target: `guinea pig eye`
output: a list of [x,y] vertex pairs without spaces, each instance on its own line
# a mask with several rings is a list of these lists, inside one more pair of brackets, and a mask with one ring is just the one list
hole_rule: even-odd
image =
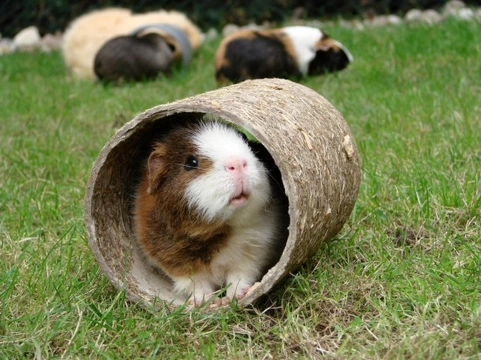
[[193,170],[197,168],[198,166],[198,158],[193,155],[189,155],[186,160],[184,164],[184,169],[187,171]]

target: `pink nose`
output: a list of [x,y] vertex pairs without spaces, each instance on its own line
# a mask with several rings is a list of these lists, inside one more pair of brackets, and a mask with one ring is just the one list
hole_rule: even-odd
[[231,173],[240,173],[245,169],[247,168],[247,161],[243,159],[237,158],[231,158],[233,159],[229,159],[225,164],[225,170]]

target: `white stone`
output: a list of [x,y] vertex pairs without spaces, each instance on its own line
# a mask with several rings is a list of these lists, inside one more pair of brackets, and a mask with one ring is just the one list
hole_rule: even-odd
[[422,11],[419,9],[416,8],[408,10],[405,15],[405,20],[410,23],[417,22],[421,22],[422,20]]
[[458,18],[465,20],[470,20],[474,17],[474,13],[472,9],[468,8],[465,8],[461,9],[454,15]]
[[451,14],[454,12],[458,11],[461,9],[465,8],[466,6],[464,2],[459,0],[451,0],[447,2],[444,7],[444,11],[448,12]]
[[399,16],[395,15],[388,15],[388,24],[393,25],[398,25],[402,24],[403,21],[402,20]]
[[8,54],[9,53],[13,52],[15,48],[13,44],[13,41],[9,39],[0,39],[0,55]]
[[13,42],[15,49],[22,51],[31,51],[36,50],[39,46],[40,40],[41,38],[38,30],[36,26],[31,26],[22,30],[14,37]]
[[229,24],[225,25],[222,31],[222,33],[224,37],[233,33],[239,30],[239,26],[238,26],[234,24]]
[[264,26],[256,24],[257,23],[250,23],[246,25],[240,28],[243,28],[241,29],[257,30],[261,30],[265,28]]
[[204,35],[204,39],[207,41],[214,39],[218,36],[218,31],[214,28],[210,28]]
[[62,42],[63,38],[62,34],[59,31],[58,33],[52,34],[47,34],[42,37],[40,41],[40,47],[42,51],[47,52],[48,52],[61,49]]
[[426,23],[431,24],[437,23],[443,20],[444,17],[441,14],[434,10],[430,9],[429,9],[422,12],[422,21]]
[[367,21],[367,24],[375,26],[396,25],[402,24],[402,20],[399,16],[395,15],[378,15],[380,16],[376,16],[370,20]]
[[481,8],[479,8],[475,10],[474,13],[474,18],[478,20],[481,20]]

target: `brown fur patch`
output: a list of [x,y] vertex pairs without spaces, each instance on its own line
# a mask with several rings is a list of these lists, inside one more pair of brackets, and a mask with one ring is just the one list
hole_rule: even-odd
[[337,51],[341,50],[341,49],[336,41],[328,36],[329,35],[324,34],[324,35],[314,46],[314,50],[317,51],[321,50],[323,51],[327,51],[331,49],[337,50]]
[[274,29],[276,30],[272,30],[275,36],[283,42],[285,46],[285,48],[288,54],[295,59],[295,60],[298,65],[299,61],[295,49],[294,44],[292,40],[287,34],[282,31],[282,29]]
[[178,61],[182,60],[182,49],[180,45],[174,37],[168,33],[160,29],[156,28],[148,28],[136,34],[139,37],[148,34],[152,33],[157,34],[163,38],[169,45],[173,50],[174,60]]
[[[231,231],[230,227],[218,221],[208,222],[203,219],[196,210],[189,207],[184,197],[184,192],[187,184],[200,174],[208,172],[212,165],[211,161],[196,154],[197,150],[187,139],[190,134],[190,130],[183,128],[173,130],[162,142],[156,144],[153,151],[149,157],[137,191],[134,214],[136,236],[140,247],[148,257],[154,260],[156,264],[170,276],[187,276],[195,272],[207,270],[212,259],[226,244]],[[186,170],[184,166],[187,158],[194,153],[198,158],[198,168],[194,170]]]
[[238,38],[255,39],[255,30],[240,30],[233,33],[223,38],[216,52],[214,61],[216,70],[224,66],[229,66],[231,65],[228,59],[225,58],[226,46],[233,40]]

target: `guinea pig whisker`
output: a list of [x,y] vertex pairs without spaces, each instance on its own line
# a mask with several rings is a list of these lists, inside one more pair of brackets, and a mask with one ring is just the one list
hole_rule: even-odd
[[278,178],[272,175],[270,171],[268,171],[267,174],[270,179],[272,179],[275,184],[281,189],[283,188],[282,184],[278,179]]

